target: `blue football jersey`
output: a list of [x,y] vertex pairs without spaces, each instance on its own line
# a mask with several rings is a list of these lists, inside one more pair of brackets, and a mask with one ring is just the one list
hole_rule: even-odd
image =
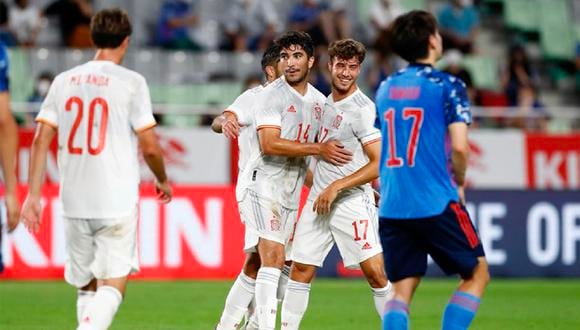
[[382,82],[377,91],[376,99],[377,115],[383,137],[380,168],[381,198],[378,212],[381,218],[407,219],[428,217],[440,214],[450,201],[458,201],[456,186],[452,179],[450,164],[450,146],[448,136],[448,125],[457,122],[471,123],[471,116],[465,84],[460,79],[435,69],[428,65],[412,64],[392,75]]
[[0,44],[0,92],[5,92],[9,90],[9,83],[8,72],[9,64],[8,53],[6,48],[1,42]]

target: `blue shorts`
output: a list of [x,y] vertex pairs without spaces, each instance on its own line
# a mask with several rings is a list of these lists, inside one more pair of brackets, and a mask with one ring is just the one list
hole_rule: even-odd
[[424,276],[427,268],[427,255],[431,255],[433,259],[447,275],[459,274],[464,278],[470,277],[478,262],[479,257],[486,256],[476,230],[472,223],[466,210],[463,206],[452,201],[440,215],[425,218],[411,219],[398,219],[380,218],[379,230],[384,251],[385,265],[389,280],[393,282],[410,277]]

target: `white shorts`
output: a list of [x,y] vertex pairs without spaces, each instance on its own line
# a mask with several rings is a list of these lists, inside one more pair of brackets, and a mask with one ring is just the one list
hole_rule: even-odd
[[132,214],[126,217],[110,219],[89,219],[65,218],[65,237],[66,247],[65,280],[70,284],[79,288],[87,285],[93,278],[100,279],[106,279],[123,277],[135,272],[139,271],[137,248],[137,234],[138,214],[137,207]]
[[255,252],[258,244],[259,238],[263,238],[269,240],[285,245],[287,260],[289,260],[292,243],[293,234],[297,217],[297,211],[283,207],[279,203],[263,197],[248,189],[243,200],[238,202],[241,220],[245,225],[245,239],[244,250],[246,253]]
[[382,252],[382,248],[378,232],[378,217],[375,206],[368,195],[354,195],[333,203],[330,214],[318,215],[312,210],[314,201],[308,201],[304,207],[300,218],[296,226],[291,257],[293,261],[314,266],[321,267],[326,257],[336,242],[345,266],[349,268],[359,268],[360,263]]

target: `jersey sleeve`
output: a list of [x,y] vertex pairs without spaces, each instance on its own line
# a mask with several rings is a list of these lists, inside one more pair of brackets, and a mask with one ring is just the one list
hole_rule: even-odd
[[449,125],[456,122],[463,122],[467,124],[471,124],[472,119],[469,100],[465,83],[456,77],[449,76],[447,85],[448,89],[445,94],[447,96],[447,100],[445,103],[445,116],[446,124]]
[[363,145],[365,145],[381,140],[381,133],[379,129],[375,127],[376,119],[376,109],[374,105],[370,106],[363,109],[359,113],[360,117],[355,120],[352,125],[353,130],[354,134]]
[[141,77],[138,81],[135,93],[129,118],[131,125],[134,131],[139,132],[155,126],[156,122],[153,116],[150,93],[145,79]]
[[279,105],[276,98],[272,96],[271,90],[261,93],[260,97],[255,109],[255,117],[257,131],[263,128],[281,128],[282,115],[283,109]]
[[5,47],[4,46],[0,46],[0,92],[8,92],[9,88],[9,60],[7,51]]
[[56,94],[58,89],[58,84],[60,83],[60,79],[58,78],[54,79],[44,100],[41,105],[40,110],[35,120],[37,122],[43,123],[58,129],[59,124],[58,119],[58,110],[56,98]]
[[252,104],[255,99],[258,96],[250,90],[248,90],[237,97],[235,101],[224,110],[224,112],[230,112],[236,115],[237,118],[240,125],[246,126],[251,124],[253,120],[253,116],[251,114],[251,110]]

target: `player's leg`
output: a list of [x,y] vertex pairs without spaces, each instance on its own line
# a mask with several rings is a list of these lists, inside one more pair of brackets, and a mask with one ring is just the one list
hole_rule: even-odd
[[288,330],[299,329],[300,323],[307,309],[309,298],[310,286],[316,272],[316,267],[320,267],[332,247],[334,243],[329,226],[329,220],[328,216],[318,216],[312,209],[312,202],[308,201],[304,207],[299,221],[297,222],[293,241],[292,242],[292,253],[291,257],[293,261],[288,284],[282,306],[282,329]]
[[107,329],[112,322],[123,299],[127,283],[128,275],[139,270],[137,251],[137,208],[129,216],[115,219],[93,220],[88,220],[94,236],[95,250],[95,258],[90,267],[92,273],[99,282],[97,290],[94,296],[86,306],[82,316],[82,322],[78,329]]
[[380,237],[384,251],[385,267],[387,273],[395,291],[394,298],[387,302],[384,312],[382,324],[384,329],[395,329],[400,330],[409,329],[409,305],[422,277],[425,273],[427,268],[427,253],[422,243],[422,238],[417,237],[415,227],[419,225],[418,220],[409,220],[381,219],[380,224]]
[[259,255],[255,252],[247,252],[246,257],[242,271],[238,276],[231,288],[226,299],[225,305],[217,328],[218,330],[225,329],[237,329],[244,315],[248,309],[254,296],[255,290],[255,283],[258,271],[260,267],[260,260]]
[[464,207],[456,203],[451,203],[444,212],[425,229],[425,236],[430,235],[429,252],[435,261],[446,274],[459,274],[462,280],[457,290],[452,296],[444,312],[442,324],[442,329],[467,329],[474,318],[484,291],[489,281],[489,273],[484,251],[476,231]]
[[382,318],[386,302],[392,298],[393,292],[392,285],[388,282],[384,267],[382,249],[378,232],[378,220],[374,203],[370,196],[362,195],[343,200],[335,205],[330,223],[330,228],[346,267],[351,268],[361,268],[371,288],[373,299],[379,318]]
[[276,320],[277,310],[277,299],[276,299],[278,283],[285,260],[284,246],[286,241],[286,219],[283,215],[281,205],[276,201],[262,197],[252,191],[248,190],[247,197],[252,207],[255,226],[259,239],[257,245],[258,254],[260,255],[261,266],[257,274],[255,289],[256,313],[260,329],[274,329]]
[[70,284],[78,288],[77,293],[76,313],[77,317],[77,321],[80,325],[83,312],[93,297],[97,288],[97,282],[89,268],[94,260],[94,240],[90,225],[87,220],[64,218],[65,232],[65,249],[66,253],[65,274],[65,280]]

